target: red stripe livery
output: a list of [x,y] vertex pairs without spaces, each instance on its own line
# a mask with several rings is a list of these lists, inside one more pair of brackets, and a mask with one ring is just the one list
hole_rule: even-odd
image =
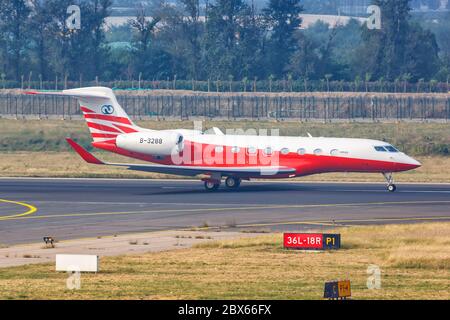
[[102,131],[112,132],[119,133],[123,133],[117,129],[116,129],[112,127],[96,123],[91,122],[87,122],[88,127]]
[[112,122],[116,122],[129,125],[132,125],[131,121],[128,119],[123,117],[119,117],[106,115],[94,114],[88,114],[90,113],[86,114],[83,116],[87,119],[95,119],[104,120]]

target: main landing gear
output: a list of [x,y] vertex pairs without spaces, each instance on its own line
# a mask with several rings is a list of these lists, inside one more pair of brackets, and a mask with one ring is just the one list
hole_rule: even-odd
[[[219,178],[213,179],[215,178],[210,178],[208,179],[204,179],[204,186],[206,190],[207,191],[211,192],[216,191],[219,189],[221,183],[221,179]],[[240,178],[230,176],[226,178],[225,182],[225,186],[230,189],[236,189],[240,186],[242,179]]]
[[212,192],[218,190],[218,189],[220,186],[220,181],[217,182],[216,180],[205,180],[204,182],[204,186],[206,190],[207,191]]
[[240,185],[242,180],[241,179],[236,177],[231,177],[231,176],[226,178],[225,183],[226,186],[231,189],[237,189]]
[[396,185],[394,184],[394,180],[392,174],[393,173],[383,173],[383,175],[385,178],[388,184],[387,186],[387,190],[390,192],[395,192],[396,190]]

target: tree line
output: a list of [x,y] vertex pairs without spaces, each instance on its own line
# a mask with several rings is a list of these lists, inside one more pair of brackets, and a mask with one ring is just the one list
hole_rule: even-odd
[[[398,83],[449,82],[450,53],[441,49],[434,33],[424,28],[411,17],[411,2],[407,0],[373,0],[374,4],[380,5],[382,13],[382,30],[371,30],[353,19],[346,25],[330,26],[320,21],[305,30],[300,15],[304,10],[303,0],[269,0],[264,8],[258,8],[244,0],[211,0],[204,9],[198,0],[177,0],[175,4],[164,0],[152,0],[150,6],[136,6],[136,16],[123,26],[106,28],[105,20],[111,14],[112,0],[0,0],[0,73],[3,81],[78,81],[134,81],[181,80],[190,81],[254,82],[260,80],[270,84],[277,81],[295,82],[299,85],[315,82],[329,88],[330,82],[373,83]],[[81,30],[71,30],[66,27],[67,7],[75,3],[81,8]]]

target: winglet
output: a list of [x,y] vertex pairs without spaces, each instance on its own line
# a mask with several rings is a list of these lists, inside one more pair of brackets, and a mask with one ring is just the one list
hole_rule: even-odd
[[81,146],[71,139],[70,138],[66,138],[66,140],[75,151],[87,162],[93,164],[101,165],[105,164],[105,163],[98,159],[86,150]]

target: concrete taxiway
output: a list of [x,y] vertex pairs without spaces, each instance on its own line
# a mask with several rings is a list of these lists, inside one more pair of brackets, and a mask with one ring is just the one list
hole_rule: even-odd
[[59,240],[129,233],[181,229],[204,226],[223,226],[252,229],[263,228],[279,230],[297,230],[314,227],[329,227],[335,225],[375,224],[437,221],[450,221],[450,185],[418,184],[398,184],[398,190],[394,193],[387,192],[384,184],[358,183],[254,182],[243,182],[239,190],[227,190],[224,186],[216,193],[206,193],[201,182],[182,180],[124,180],[102,179],[9,179],[0,179],[0,244],[15,244],[41,242],[43,236],[52,236]]

